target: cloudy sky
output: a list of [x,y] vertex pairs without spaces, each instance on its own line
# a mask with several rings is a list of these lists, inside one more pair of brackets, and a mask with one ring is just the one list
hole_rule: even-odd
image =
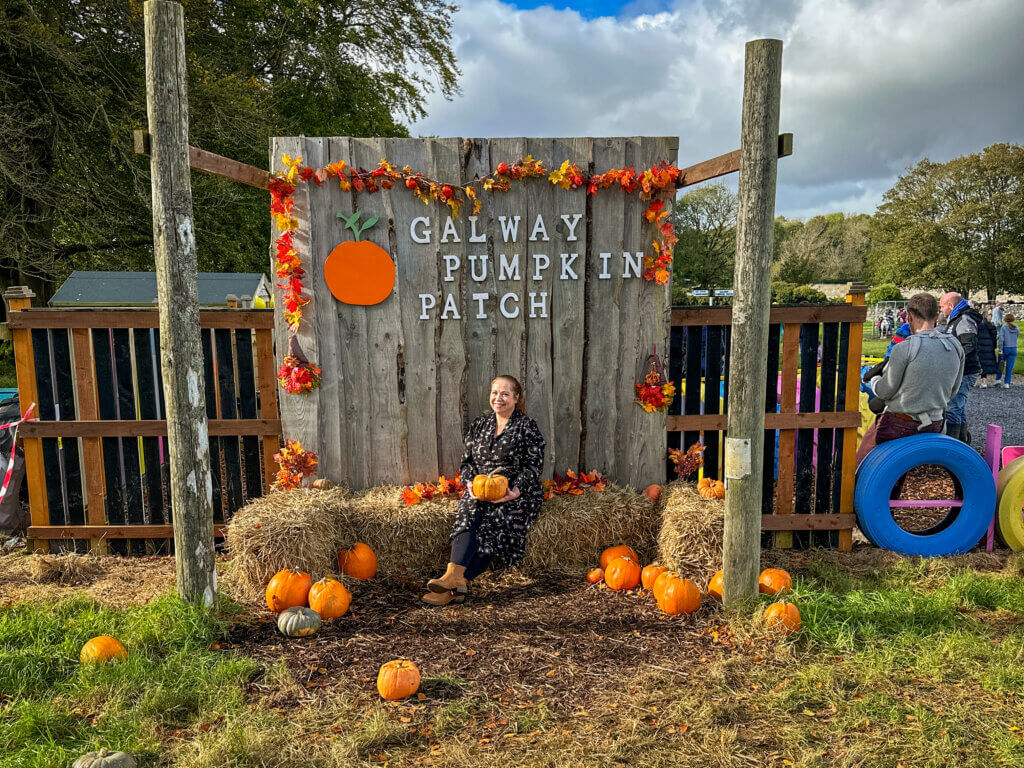
[[744,43],[763,36],[784,40],[781,131],[795,133],[795,155],[780,162],[777,214],[802,218],[830,211],[871,212],[899,173],[925,156],[940,161],[1003,141],[1024,142],[1024,0],[588,0],[544,5],[536,1],[463,0],[455,17],[454,44],[462,72],[461,95],[450,102],[436,96],[428,102],[429,117],[411,127],[414,134],[453,136],[558,136],[679,135],[681,167],[738,148]]

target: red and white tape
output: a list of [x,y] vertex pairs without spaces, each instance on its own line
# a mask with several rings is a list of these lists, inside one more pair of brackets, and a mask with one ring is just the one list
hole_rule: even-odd
[[33,402],[24,414],[19,420],[5,424],[0,425],[0,430],[14,428],[11,453],[0,491],[0,502],[2,502],[7,492],[13,472],[17,447],[16,443],[17,437],[17,430],[20,424],[30,421],[38,421],[38,418],[29,418],[36,406]]

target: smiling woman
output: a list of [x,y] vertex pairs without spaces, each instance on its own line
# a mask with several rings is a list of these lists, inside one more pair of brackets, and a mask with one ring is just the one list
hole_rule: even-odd
[[[502,375],[492,380],[489,398],[491,413],[482,415],[473,422],[466,436],[466,449],[459,472],[468,489],[460,501],[452,536],[451,557],[444,575],[427,583],[429,591],[422,599],[433,606],[463,601],[468,593],[468,583],[489,568],[494,560],[506,565],[515,565],[525,557],[526,536],[540,509],[543,493],[540,480],[543,469],[545,442],[535,421],[525,414],[525,396],[520,382],[514,376]],[[485,488],[498,485],[505,492],[491,496]],[[497,477],[506,482],[494,482]]]

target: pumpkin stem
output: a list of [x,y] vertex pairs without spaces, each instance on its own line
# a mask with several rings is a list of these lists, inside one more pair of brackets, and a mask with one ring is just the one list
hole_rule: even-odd
[[98,755],[98,757],[104,757],[111,753],[106,749],[108,748],[103,747],[99,750]]

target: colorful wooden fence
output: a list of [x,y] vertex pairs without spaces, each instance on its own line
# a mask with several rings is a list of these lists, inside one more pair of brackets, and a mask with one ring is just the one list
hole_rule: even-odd
[[[770,314],[768,373],[766,384],[762,526],[767,544],[783,547],[830,546],[849,551],[852,542],[856,433],[861,420],[858,409],[860,360],[865,316],[864,293],[850,291],[846,305],[773,307]],[[682,393],[671,405],[667,422],[669,448],[685,448],[701,439],[706,447],[704,473],[722,479],[721,444],[727,425],[731,309],[673,309],[669,377],[682,385]]]
[[[4,294],[9,302],[8,324],[13,333],[21,410],[36,402],[39,421],[22,424],[19,434],[24,444],[31,522],[27,535],[44,551],[52,540],[64,540],[61,548],[138,554],[169,550],[173,535],[157,312],[148,310],[78,310],[30,308],[32,293],[17,286]],[[261,495],[277,471],[273,456],[280,446],[281,424],[278,413],[273,344],[273,310],[201,310],[207,415],[209,423],[215,533],[219,536],[231,514],[251,498]]]

